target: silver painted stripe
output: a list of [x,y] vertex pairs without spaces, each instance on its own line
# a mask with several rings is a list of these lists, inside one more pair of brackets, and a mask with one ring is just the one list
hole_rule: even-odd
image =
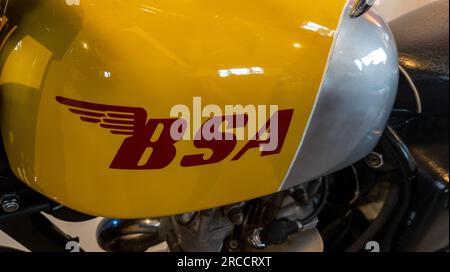
[[[396,95],[399,76],[398,59],[398,54],[394,38],[388,26],[381,17],[372,10],[357,19],[351,19],[347,16],[342,16],[330,52],[327,64],[311,115],[298,149],[281,186],[280,190],[287,189],[297,185],[337,171],[358,161],[371,152],[378,142],[382,134],[393,107]],[[352,8],[347,2],[344,14]]]
[[319,87],[316,96],[315,101],[308,120],[307,124],[303,133],[302,138],[300,142],[294,157],[293,158],[289,168],[280,186],[278,191],[282,190],[295,164],[297,158],[304,144],[305,139],[314,115],[315,110],[316,111],[321,92],[324,90],[323,86],[327,72],[329,71],[330,61],[332,57],[338,36],[340,31],[344,16],[347,16],[347,9],[350,4],[351,0],[347,0],[344,6],[340,16],[338,24],[335,31],[333,39],[332,44],[328,53],[327,60]]

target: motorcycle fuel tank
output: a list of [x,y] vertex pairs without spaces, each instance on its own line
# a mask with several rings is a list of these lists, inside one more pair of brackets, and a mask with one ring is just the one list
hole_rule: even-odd
[[[343,0],[315,1],[291,0],[244,1],[176,0],[10,0],[2,17],[0,39],[0,128],[10,166],[18,178],[32,188],[63,205],[87,214],[120,218],[138,218],[176,214],[226,205],[266,195],[309,181],[353,163],[367,155],[378,141],[392,107],[398,78],[396,49],[391,33],[382,19],[372,11],[354,20],[349,17],[351,3]],[[216,124],[221,125],[212,138],[204,136]]]

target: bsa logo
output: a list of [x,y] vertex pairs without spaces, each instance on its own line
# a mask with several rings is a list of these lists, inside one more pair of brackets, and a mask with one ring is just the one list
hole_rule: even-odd
[[[97,125],[101,128],[108,130],[113,135],[126,137],[110,165],[111,169],[141,170],[162,169],[171,164],[175,159],[177,152],[176,144],[185,138],[181,132],[175,138],[173,131],[184,126],[186,122],[180,122],[181,118],[149,119],[146,110],[142,108],[99,104],[80,101],[62,97],[55,98],[61,104],[69,107],[69,111],[79,117],[81,121]],[[236,148],[238,140],[233,130],[247,126],[249,121],[245,116],[231,115],[229,116],[216,116],[208,119],[199,130],[204,132],[210,130],[216,123],[227,124],[226,129],[220,131],[220,137],[207,137],[207,133],[195,133],[200,137],[195,137],[192,142],[197,149],[211,149],[212,155],[201,154],[203,153],[185,155],[179,164],[183,167],[190,167],[218,163],[228,158]],[[254,137],[250,137],[243,148],[230,158],[231,162],[239,160],[250,150],[259,149],[261,156],[280,154],[290,126],[294,110],[279,110],[274,113]],[[152,148],[151,156],[145,164],[140,163],[144,153],[148,148]],[[276,144],[273,148],[264,150],[260,146],[267,145],[274,141],[269,137],[276,138]],[[269,134],[268,139],[263,139],[262,134]],[[217,136],[217,131],[213,133]]]

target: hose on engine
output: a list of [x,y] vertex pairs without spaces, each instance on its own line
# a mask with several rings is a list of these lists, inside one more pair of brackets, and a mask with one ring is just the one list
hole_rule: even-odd
[[[393,216],[396,210],[398,210],[395,217],[383,240],[383,251],[390,251],[392,247],[392,242],[397,234],[404,217],[407,213],[409,208],[411,196],[411,182],[415,177],[416,166],[414,161],[407,148],[392,128],[388,127],[383,136],[382,141],[387,148],[387,151],[398,164],[400,172],[401,178],[402,179],[392,182],[389,194],[381,211],[376,219],[350,247],[345,251],[350,252],[360,252],[369,241],[372,241],[379,232]],[[402,196],[399,209],[397,205],[401,196]]]
[[388,127],[388,136],[393,147],[397,149],[398,152],[394,152],[393,156],[394,156],[396,160],[400,162],[399,167],[403,178],[402,185],[402,200],[398,209],[394,217],[393,218],[389,228],[384,236],[382,243],[382,249],[384,252],[388,252],[392,250],[393,246],[393,242],[399,230],[404,218],[406,217],[411,203],[412,197],[412,186],[411,181],[415,179],[417,168],[416,170],[415,162],[412,158],[407,149],[400,139],[392,129]]
[[403,220],[407,213],[410,205],[411,199],[412,190],[410,185],[407,181],[402,184],[401,201],[400,206],[397,210],[390,223],[390,227],[387,231],[382,242],[382,248],[381,246],[383,252],[390,252],[393,248],[392,244],[395,238],[395,237],[399,230]]
[[285,219],[275,221],[261,229],[257,230],[253,235],[253,238],[250,238],[252,244],[256,247],[266,247],[266,246],[282,244],[287,242],[290,236],[300,231],[305,231],[313,228],[317,226],[318,222],[317,217],[327,203],[328,193],[328,188],[329,188],[327,179],[323,177],[321,187],[321,194],[319,202],[313,212],[303,219],[298,221],[287,220]]
[[345,252],[360,252],[368,242],[372,240],[375,236],[383,227],[391,217],[394,212],[397,205],[401,190],[401,184],[398,182],[392,182],[390,189],[389,194],[385,202],[383,207],[378,216],[375,220],[358,238]]
[[321,184],[322,190],[321,197],[318,205],[314,211],[305,218],[301,220],[301,222],[304,226],[308,224],[315,220],[324,207],[326,205],[329,192],[329,185],[327,179],[328,178],[323,178],[322,181],[322,186]]
[[283,220],[279,220],[281,221],[276,221],[263,228],[260,232],[259,235],[261,241],[265,246],[282,244],[288,241],[290,235],[297,233],[299,230],[297,223],[293,221]]

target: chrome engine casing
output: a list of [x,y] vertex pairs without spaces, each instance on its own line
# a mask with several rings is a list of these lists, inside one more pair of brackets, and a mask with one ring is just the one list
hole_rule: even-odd
[[[270,220],[285,220],[300,221],[314,212],[317,193],[321,183],[316,181],[297,186],[296,190],[302,188],[304,192],[308,192],[307,202],[299,202],[291,195],[294,189],[258,199],[255,203],[242,203],[188,214],[169,217],[160,218],[160,236],[167,244],[171,251],[190,252],[216,252],[221,251],[244,252],[322,252],[324,248],[324,243],[317,227],[317,220],[312,223],[311,229],[302,231],[290,236],[286,243],[259,248],[254,247],[248,240],[251,230],[267,221],[267,217],[274,217]],[[230,217],[228,211],[234,207],[238,207],[242,214],[242,220],[238,223]],[[231,247],[231,242],[236,242],[236,248]],[[183,224],[179,218],[188,218]]]

